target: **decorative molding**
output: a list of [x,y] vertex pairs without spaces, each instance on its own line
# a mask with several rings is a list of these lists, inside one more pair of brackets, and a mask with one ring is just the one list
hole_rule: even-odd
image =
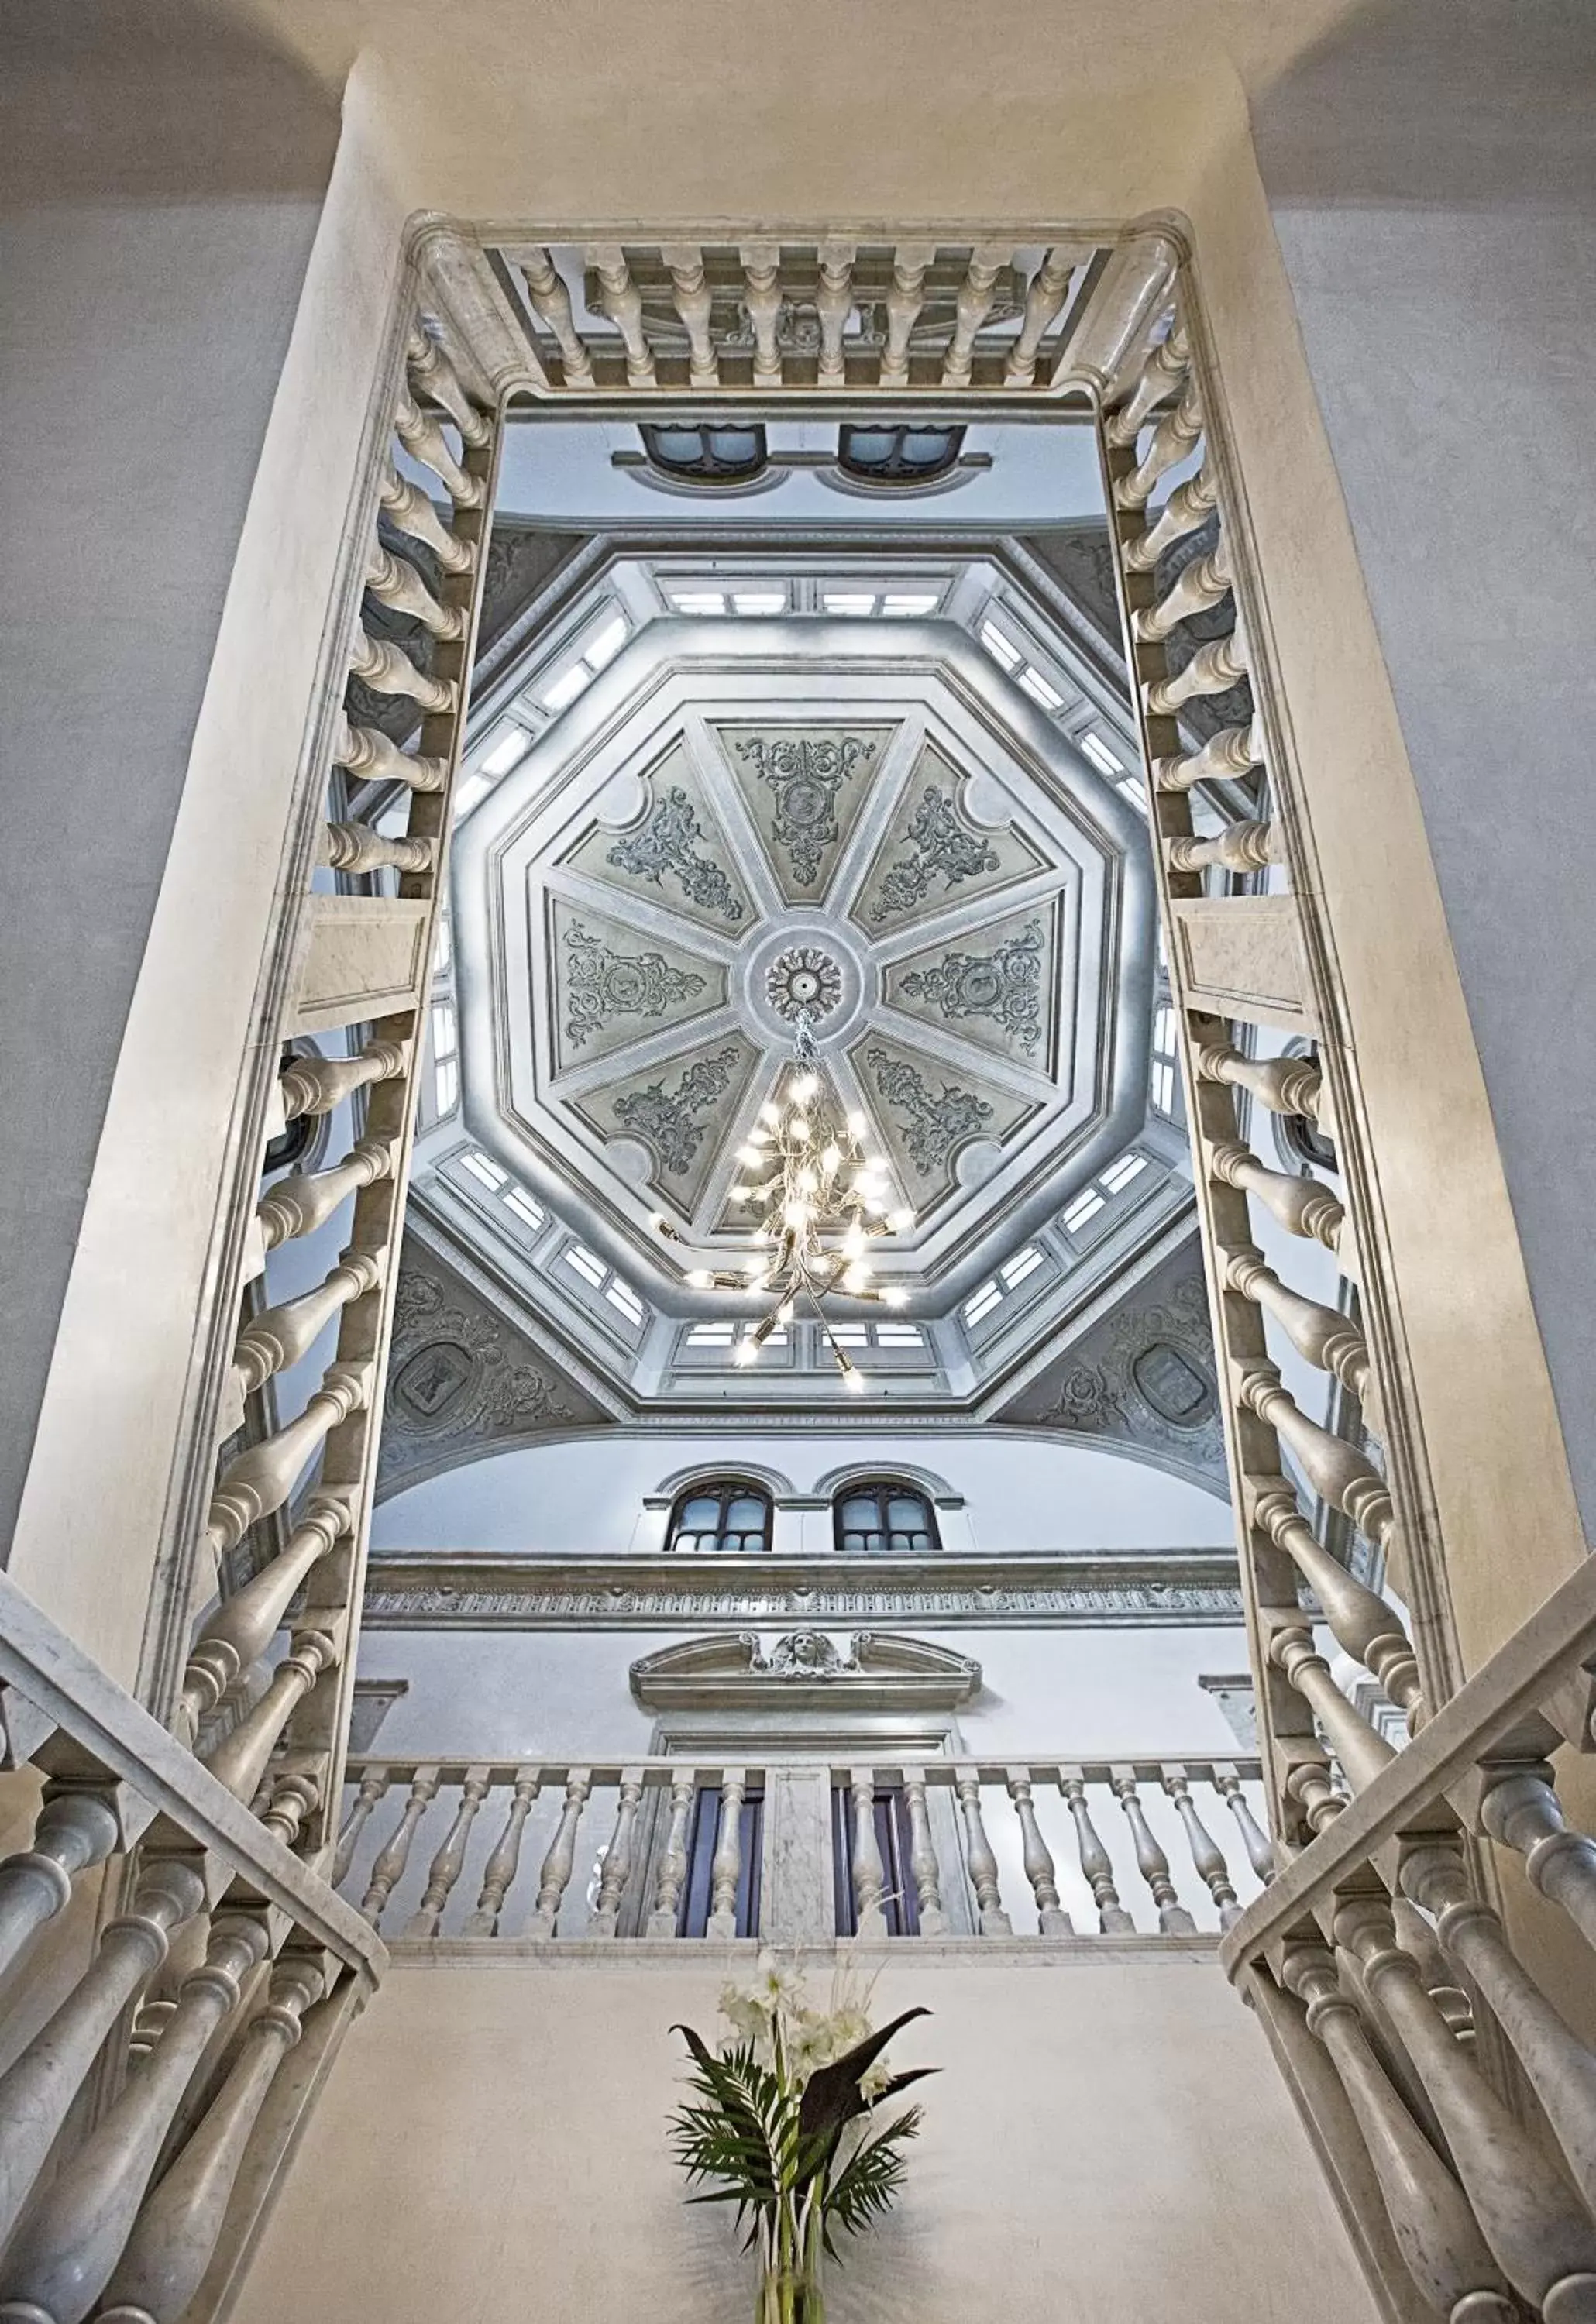
[[710,1115],[729,1087],[743,1054],[735,1043],[686,1067],[673,1089],[668,1091],[660,1079],[626,1093],[615,1101],[614,1111],[618,1120],[649,1144],[667,1176],[679,1176],[688,1173],[711,1123],[698,1117]]
[[1017,1038],[1029,1053],[1036,1050],[1043,1030],[1042,970],[1045,946],[1042,918],[1035,917],[1014,936],[991,952],[975,954],[952,950],[938,963],[906,973],[901,986],[908,996],[933,1001],[946,1020],[986,1018]]
[[667,872],[671,872],[689,899],[735,925],[743,920],[745,909],[724,868],[713,858],[698,852],[704,834],[686,790],[674,784],[654,803],[641,831],[620,839],[606,851],[605,861],[612,866],[660,887]]
[[1121,1628],[1240,1626],[1242,1609],[1233,1551],[1218,1548],[1000,1555],[942,1554],[934,1560],[771,1555],[655,1554],[565,1557],[515,1553],[374,1554],[368,1571],[364,1620],[366,1628],[664,1628],[711,1624],[727,1628],[897,1621],[960,1627]]
[[797,736],[770,740],[759,736],[739,738],[736,748],[774,793],[775,811],[770,837],[787,853],[794,879],[806,888],[818,881],[825,850],[839,838],[836,798],[856,765],[873,755],[878,746],[872,738],[844,734],[839,738]]
[[881,878],[879,895],[869,911],[870,921],[878,925],[890,916],[909,912],[929,893],[938,879],[949,889],[977,874],[1001,870],[1001,857],[990,840],[964,824],[952,795],[927,785],[908,827],[909,852],[887,867]]
[[652,949],[633,954],[620,954],[574,918],[563,930],[564,945],[562,1008],[566,1017],[565,1035],[573,1048],[581,1047],[609,1019],[621,1014],[647,1019],[661,1017],[671,1002],[691,998],[708,989],[710,979],[705,974],[671,966],[662,953]]
[[798,946],[782,953],[766,970],[765,985],[770,1005],[783,1019],[795,1024],[801,1011],[817,1024],[834,1013],[842,995],[842,974],[835,961],[825,951],[816,946]]
[[631,1665],[630,1691],[644,1708],[711,1712],[726,1711],[871,1712],[906,1708],[950,1711],[973,1700],[982,1688],[982,1666],[973,1659],[927,1641],[859,1630],[851,1637],[845,1654],[828,1632],[807,1628],[780,1635],[767,1655],[755,1633],[721,1634],[675,1643]]
[[921,1170],[929,1173],[945,1163],[955,1146],[982,1133],[994,1113],[992,1104],[945,1081],[940,1094],[933,1097],[918,1068],[876,1046],[865,1053],[880,1096],[898,1110],[906,1149]]

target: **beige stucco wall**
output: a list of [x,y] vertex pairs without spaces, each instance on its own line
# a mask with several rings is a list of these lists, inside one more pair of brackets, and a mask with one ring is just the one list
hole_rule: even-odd
[[[1256,2025],[1206,1960],[953,1960],[924,1955],[890,1963],[876,1992],[881,2016],[923,2001],[936,2014],[904,2034],[899,2062],[938,2064],[901,2207],[835,2279],[837,2323],[1061,2324],[1364,2324],[1374,2313]],[[503,2324],[534,2316],[540,2324],[745,2324],[752,2306],[749,2266],[718,2209],[687,2210],[663,2140],[681,2052],[671,2021],[711,2027],[723,1966],[665,1961],[397,1967],[347,2041],[234,2314],[240,2324]]]

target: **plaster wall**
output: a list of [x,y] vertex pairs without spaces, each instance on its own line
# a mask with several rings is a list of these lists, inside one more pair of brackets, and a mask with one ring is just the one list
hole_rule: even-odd
[[[1001,2316],[1005,2324],[1056,2324],[1063,2313],[1118,2324],[1367,2324],[1374,2313],[1261,2037],[1211,1963],[1199,1959],[954,1962],[927,1956],[887,1963],[874,1997],[880,2016],[921,2003],[933,2010],[894,2047],[895,2061],[937,2065],[899,2208],[849,2256],[832,2286],[839,2310],[864,2324],[912,2315],[927,2324]],[[718,2208],[686,2209],[663,2127],[678,2093],[678,2019],[710,2031],[725,1962],[508,1962],[503,1967],[397,1965],[346,2042],[234,2311],[237,2324],[489,2323],[536,2310],[552,2320],[647,2316],[652,2324],[743,2324],[752,2301],[750,2269]]]
[[[748,1465],[778,1475],[795,1496],[812,1496],[829,1473],[845,1467],[932,1473],[966,1503],[964,1509],[939,1511],[945,1548],[987,1552],[1215,1545],[1233,1539],[1229,1508],[1211,1492],[1143,1464],[1097,1450],[1006,1434],[941,1426],[913,1435],[826,1436],[756,1431],[677,1437],[605,1431],[570,1442],[523,1448],[466,1464],[395,1495],[374,1511],[372,1538],[375,1550],[527,1551],[567,1554],[660,1547],[667,1512],[642,1507],[680,1474]],[[831,1548],[830,1510],[793,1512],[780,1547],[820,1552]]]

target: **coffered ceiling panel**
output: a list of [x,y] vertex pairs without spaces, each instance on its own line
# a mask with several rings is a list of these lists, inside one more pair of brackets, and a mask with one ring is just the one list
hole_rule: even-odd
[[750,925],[754,909],[732,859],[722,825],[687,750],[678,738],[641,779],[642,808],[618,831],[598,821],[565,859],[571,869],[605,885],[669,907],[678,915],[720,932],[737,932]]
[[882,770],[891,727],[817,725],[810,726],[720,726],[715,733],[786,904],[817,904],[825,897],[839,858],[872,785]]
[[589,908],[554,895],[549,899],[551,1048],[558,1072],[607,1056],[654,1028],[682,1026],[724,1007],[728,993],[725,965],[680,945],[640,936],[636,928]]
[[939,940],[891,962],[882,972],[882,999],[894,1009],[938,1031],[948,1031],[999,1051],[1015,1063],[1050,1077],[1056,1067],[1056,1034],[1059,985],[1068,970],[1059,953],[1064,908],[1058,899],[1050,899],[973,931],[960,944]]
[[993,826],[975,818],[969,807],[970,785],[936,746],[927,742],[914,767],[868,874],[858,903],[858,918],[872,931],[892,930],[906,923],[927,918],[951,902],[969,903],[1047,869],[1047,859],[1009,820]]

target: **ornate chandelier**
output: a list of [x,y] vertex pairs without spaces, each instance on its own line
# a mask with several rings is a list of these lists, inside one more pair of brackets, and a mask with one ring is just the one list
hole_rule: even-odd
[[[792,1065],[737,1154],[746,1176],[730,1189],[731,1201],[752,1213],[748,1240],[753,1247],[740,1273],[692,1269],[685,1279],[697,1287],[765,1293],[770,1308],[734,1345],[733,1361],[751,1366],[775,1329],[791,1323],[801,1302],[814,1313],[846,1388],[862,1392],[866,1380],[835,1337],[825,1302],[837,1296],[899,1309],[908,1304],[905,1291],[875,1285],[868,1253],[874,1240],[913,1226],[913,1209],[893,1204],[887,1164],[864,1148],[867,1121],[862,1113],[843,1113],[829,1091],[816,1051],[809,1012],[800,1006],[796,1011]],[[658,1213],[653,1223],[669,1240],[681,1240]]]

